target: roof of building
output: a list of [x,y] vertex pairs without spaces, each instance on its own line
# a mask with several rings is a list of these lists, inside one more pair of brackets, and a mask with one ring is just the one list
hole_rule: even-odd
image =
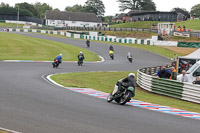
[[123,13],[122,13],[118,15],[113,19],[124,19],[122,18],[128,15],[124,13]]
[[90,22],[94,22],[101,23],[102,21],[97,17],[95,13],[91,13],[75,12],[59,11],[53,11],[47,10],[46,13],[46,19],[58,20],[62,20],[77,21]]
[[132,11],[128,13],[128,16],[132,16],[141,15],[156,14],[176,14],[176,15],[179,13],[175,12],[167,12],[153,11]]

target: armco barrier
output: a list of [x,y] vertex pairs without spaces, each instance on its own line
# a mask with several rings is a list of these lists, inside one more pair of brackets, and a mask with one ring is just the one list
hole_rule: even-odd
[[155,67],[151,68],[147,68],[141,69],[137,71],[137,84],[142,88],[153,93],[159,94],[171,97],[188,101],[198,103],[200,103],[200,86],[198,85],[194,85],[190,83],[183,83],[178,81],[166,79],[159,79],[155,77],[156,73],[156,70],[160,67]]

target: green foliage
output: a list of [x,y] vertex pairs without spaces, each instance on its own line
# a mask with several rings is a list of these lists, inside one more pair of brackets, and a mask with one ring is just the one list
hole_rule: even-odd
[[30,4],[25,2],[23,3],[19,3],[15,4],[15,8],[18,8],[18,6],[21,11],[22,9],[25,10],[29,11],[32,15],[32,16],[36,16],[37,15],[37,11],[32,4]]
[[[18,8],[16,7],[12,7],[8,4],[6,4],[2,2],[0,5],[0,13],[4,14],[8,14],[17,15],[18,13]],[[29,10],[25,9],[19,9],[20,16],[21,15],[33,16],[33,15]]]
[[10,14],[17,15],[18,11],[18,6],[19,8],[19,13],[20,15],[24,15],[34,17],[44,18],[45,16],[46,9],[47,10],[52,10],[52,7],[45,3],[42,3],[38,2],[34,4],[30,4],[26,2],[22,3],[19,3],[15,4],[15,7],[13,7],[8,4],[6,4],[2,2],[0,5],[0,13],[5,14]]
[[93,10],[94,13],[99,17],[105,16],[104,15],[105,11],[105,7],[103,2],[101,1],[103,0],[87,0],[86,2],[86,6]]
[[67,6],[65,9],[65,11],[76,12],[88,12],[92,13],[93,11],[93,9],[88,7],[84,5],[84,6],[76,4],[77,5],[71,6]]
[[196,4],[198,5],[193,6],[191,10],[191,14],[193,17],[193,15],[197,17],[200,17],[200,4]]
[[45,3],[42,3],[38,2],[34,4],[34,6],[37,11],[37,16],[35,17],[44,18],[45,16],[46,9],[47,10],[52,10],[52,7]]
[[102,17],[102,21],[110,24],[112,22],[113,16],[104,16],[106,17]]
[[156,6],[154,2],[151,0],[118,0],[119,3],[120,1],[120,6],[119,6],[121,11],[130,10],[151,10],[155,11],[156,10]]

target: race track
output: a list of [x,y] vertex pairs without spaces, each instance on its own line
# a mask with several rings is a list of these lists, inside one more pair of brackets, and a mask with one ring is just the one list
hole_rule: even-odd
[[[26,133],[199,133],[200,129],[200,121],[198,120],[171,115],[130,106],[121,106],[114,103],[108,103],[104,100],[74,92],[52,85],[42,79],[41,75],[68,72],[77,72],[100,71],[135,71],[140,68],[151,66],[156,66],[164,64],[170,60],[161,56],[142,50],[128,47],[118,46],[114,46],[116,54],[115,56],[115,60],[113,61],[108,58],[108,49],[109,45],[92,41],[90,50],[93,51],[106,58],[106,62],[102,63],[87,63],[82,67],[78,67],[76,63],[64,63],[57,69],[53,69],[50,63],[12,63],[0,62],[0,127],[2,127]],[[80,40],[61,38],[29,33],[19,33],[23,35],[45,39],[74,45],[85,48],[85,41]],[[134,64],[127,63],[126,55],[130,50],[134,55]]]

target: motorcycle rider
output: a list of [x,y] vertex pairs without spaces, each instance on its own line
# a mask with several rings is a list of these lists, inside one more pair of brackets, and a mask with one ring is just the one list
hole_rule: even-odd
[[80,53],[78,55],[78,62],[81,62],[82,63],[85,58],[82,51],[80,51]]
[[90,42],[87,38],[86,44],[88,48],[90,46]]
[[128,52],[127,59],[130,60],[128,61],[132,63],[132,56],[130,52]]
[[114,53],[114,47],[111,45],[110,44],[109,50],[113,51]]
[[134,89],[133,98],[135,95],[135,85],[136,87],[135,74],[133,73],[129,73],[128,77],[125,78],[118,81],[116,85],[117,88],[118,86],[118,93],[122,91],[122,87],[123,83],[127,83],[127,87],[133,87]]
[[62,62],[62,54],[59,54],[54,60],[54,61],[58,60],[58,63],[61,64]]

